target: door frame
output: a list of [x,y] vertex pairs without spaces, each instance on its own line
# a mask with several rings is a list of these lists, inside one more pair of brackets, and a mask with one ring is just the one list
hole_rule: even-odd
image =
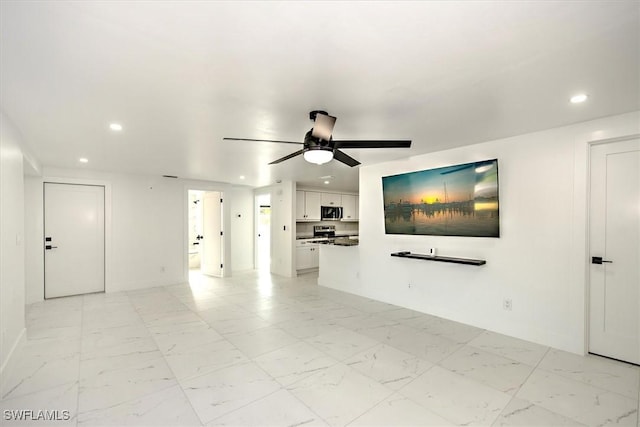
[[[111,258],[112,238],[112,185],[110,181],[92,179],[56,177],[44,176],[42,182],[42,225],[43,229],[42,242],[44,244],[45,233],[44,226],[44,210],[45,206],[44,187],[45,183],[76,185],[99,186],[104,187],[104,239],[104,293],[110,292],[112,284],[112,262]],[[42,282],[42,290],[41,288],[42,301],[45,297],[45,282],[44,257],[43,255]]]
[[[260,214],[261,204],[259,199],[265,197],[269,196],[269,205],[271,208],[271,196],[270,192],[262,193],[258,194],[254,191],[254,258],[254,270],[258,270],[259,266],[259,256],[258,252],[259,244],[259,239],[258,235],[259,231]],[[269,256],[271,259],[271,229],[269,235]],[[271,222],[271,213],[270,215],[270,224]],[[270,273],[270,267],[269,270]]]
[[[270,257],[273,261],[273,254],[274,250],[273,245],[274,225],[273,220],[273,208],[274,196],[271,185],[267,187],[262,187],[254,189],[253,193],[254,201],[254,222],[253,227],[254,237],[253,241],[254,249],[254,270],[257,270],[258,266],[257,262],[258,240],[257,235],[258,231],[259,211],[259,205],[258,198],[262,196],[269,196],[269,201],[271,208],[271,219],[270,242],[269,241],[270,249]],[[270,265],[268,273],[272,273],[272,262]]]
[[[201,249],[200,272],[208,276],[217,277],[223,277],[225,260],[223,251],[224,245],[224,230],[223,223],[224,193],[217,191],[206,191],[202,193],[202,203],[201,207],[202,219],[202,233],[205,238]],[[210,270],[211,263],[204,261],[211,250],[215,250],[218,245],[219,258],[214,265],[219,262],[221,266],[219,272]],[[215,225],[211,226],[215,231],[209,229],[211,225],[216,223],[217,221],[219,225],[219,239],[217,242],[215,237],[218,232]],[[214,205],[209,206],[210,210],[205,208],[207,198],[214,198],[209,202]],[[210,223],[211,216],[217,216],[218,220]],[[214,238],[212,239],[208,232],[214,232]],[[204,271],[209,269],[209,273]],[[214,244],[210,244],[213,240]],[[216,266],[213,270],[217,270]],[[215,212],[217,207],[218,212]]]
[[230,189],[224,186],[214,184],[210,185],[199,183],[186,183],[183,188],[183,199],[182,201],[183,211],[183,279],[187,284],[189,281],[189,227],[189,190],[193,190],[207,192],[219,192],[223,201],[221,208],[222,228],[223,233],[222,242],[221,257],[223,261],[222,277],[230,277],[232,272],[230,242],[229,230],[231,229],[230,218],[228,214],[230,207],[230,200],[226,200],[231,194]]
[[590,213],[591,197],[591,151],[594,146],[627,141],[640,138],[640,134],[631,134],[626,136],[610,138],[599,140],[588,141],[587,145],[586,162],[586,193],[585,216],[585,236],[584,261],[585,292],[584,307],[585,318],[584,343],[584,355],[589,354],[590,344],[590,327],[591,317],[590,302],[591,278],[590,271],[591,265],[590,261],[591,253],[591,235],[590,231],[591,217]]

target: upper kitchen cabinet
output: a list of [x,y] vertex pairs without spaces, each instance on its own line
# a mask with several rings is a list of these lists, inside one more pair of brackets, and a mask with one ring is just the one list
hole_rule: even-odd
[[321,205],[321,193],[317,192],[303,191],[298,190],[296,193],[296,221],[320,221],[321,211],[320,207]]
[[341,194],[343,213],[342,221],[359,221],[358,214],[359,209],[358,205],[359,203],[358,196],[345,194]]
[[342,203],[342,199],[343,195],[339,194],[331,193],[321,193],[321,206],[327,206],[338,207],[343,206]]

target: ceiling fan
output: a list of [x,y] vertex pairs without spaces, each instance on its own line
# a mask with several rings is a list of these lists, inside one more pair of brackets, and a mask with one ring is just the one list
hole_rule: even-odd
[[411,140],[334,140],[332,137],[332,131],[337,117],[330,116],[326,111],[314,110],[309,113],[311,119],[314,123],[313,128],[307,132],[304,138],[304,142],[298,142],[274,140],[267,140],[223,137],[223,140],[250,141],[284,143],[304,145],[302,149],[274,161],[268,164],[277,164],[302,154],[306,161],[320,165],[335,159],[351,167],[359,165],[359,162],[339,149],[364,148],[409,148],[411,145]]

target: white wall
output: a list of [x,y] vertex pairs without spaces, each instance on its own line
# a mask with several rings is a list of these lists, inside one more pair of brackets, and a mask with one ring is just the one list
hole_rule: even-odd
[[42,191],[43,181],[41,177],[37,176],[25,176],[25,210],[24,214],[25,222],[25,292],[26,304],[29,304],[44,300],[44,262],[43,239],[44,234],[43,225],[43,202]]
[[285,181],[274,186],[274,190],[271,194],[271,209],[272,215],[271,222],[272,226],[271,235],[272,242],[271,249],[271,272],[287,277],[295,277],[297,273],[295,267],[295,253],[294,249],[295,235],[295,182],[291,181]]
[[24,187],[23,148],[18,131],[4,114],[0,112],[0,374],[4,371],[11,354],[24,336],[25,326],[25,289],[24,238]]
[[271,207],[271,230],[270,239],[271,273],[287,277],[295,277],[297,273],[295,269],[295,253],[294,249],[295,235],[295,190],[296,184],[292,181],[284,181],[273,185],[259,188],[254,190],[254,196],[270,194]]
[[[360,171],[360,281],[353,281],[343,290],[577,353],[585,352],[585,304],[587,260],[587,187],[589,142],[640,133],[640,113],[636,112],[530,134],[363,167]],[[483,238],[385,235],[381,177],[395,174],[493,158],[499,159],[501,238]],[[429,247],[436,247],[440,255],[487,259],[487,265],[478,267],[390,257],[390,253],[403,250],[424,254]],[[513,311],[505,311],[502,307],[503,298],[512,298]]]
[[[252,194],[232,191],[230,184],[137,175],[106,173],[80,169],[63,169],[45,168],[43,181],[49,180],[103,184],[107,186],[106,215],[107,241],[106,266],[107,273],[106,290],[112,292],[180,283],[188,280],[187,227],[187,192],[188,188],[212,191],[221,191],[225,200],[223,207],[223,227],[226,232],[224,248],[225,274],[230,275],[235,261],[246,264],[244,253],[235,254],[232,249],[233,232],[244,234],[243,224],[232,224],[231,217],[232,208],[237,205],[234,201],[234,192],[238,197],[251,199]],[[34,279],[28,282],[29,303],[42,299],[43,292],[43,281]],[[27,186],[27,199],[31,201],[42,200],[42,182]],[[42,223],[42,206],[27,216],[29,224]],[[37,266],[37,252],[42,249],[40,244],[27,250],[29,263]],[[252,260],[253,241],[248,240],[251,250],[248,256]],[[241,252],[248,250],[242,245],[235,246]],[[251,219],[246,222],[253,230],[253,224]],[[245,209],[242,201],[239,209]],[[251,216],[251,208],[246,213]]]
[[249,270],[254,268],[254,200],[253,189],[248,187],[233,187],[230,192],[231,200],[230,210],[231,222],[231,251],[233,270],[236,271]]

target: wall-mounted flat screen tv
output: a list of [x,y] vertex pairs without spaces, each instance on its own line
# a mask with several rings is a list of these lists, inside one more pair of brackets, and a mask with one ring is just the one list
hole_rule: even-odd
[[498,159],[494,159],[382,177],[384,206],[385,234],[392,234],[485,237],[500,237],[499,206]]

